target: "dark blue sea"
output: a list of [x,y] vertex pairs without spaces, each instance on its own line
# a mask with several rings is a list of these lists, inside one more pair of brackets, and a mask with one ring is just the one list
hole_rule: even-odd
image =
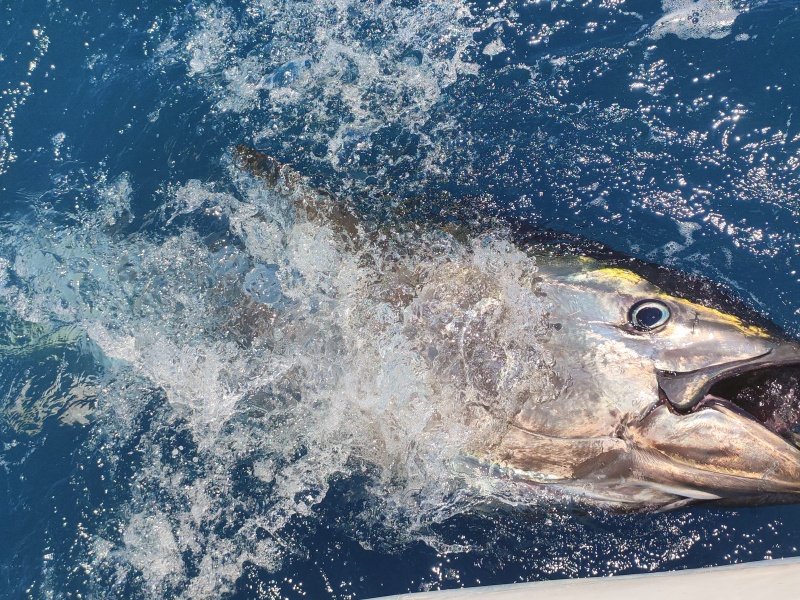
[[497,217],[504,231],[553,231],[717,282],[793,336],[800,334],[800,3],[794,0],[255,0],[157,1],[3,0],[0,4],[0,598],[368,598],[395,593],[595,575],[641,573],[800,555],[800,506],[720,508],[697,506],[666,513],[618,515],[561,502],[476,502],[447,468],[461,434],[431,438],[423,375],[380,311],[358,301],[370,284],[356,260],[337,254],[321,230],[292,224],[285,206],[232,163],[233,147],[241,143],[267,151],[336,196],[353,203],[373,222],[468,223]]

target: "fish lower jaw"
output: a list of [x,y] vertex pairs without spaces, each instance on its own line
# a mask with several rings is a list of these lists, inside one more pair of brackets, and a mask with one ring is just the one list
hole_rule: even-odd
[[656,510],[668,510],[681,505],[718,498],[714,495],[700,492],[691,493],[688,497],[673,486],[635,480],[631,478],[581,479],[567,478],[547,473],[538,473],[500,464],[488,458],[473,455],[460,458],[455,468],[457,472],[484,496],[513,505],[524,506],[536,501],[551,500],[596,506],[615,513],[625,513]]

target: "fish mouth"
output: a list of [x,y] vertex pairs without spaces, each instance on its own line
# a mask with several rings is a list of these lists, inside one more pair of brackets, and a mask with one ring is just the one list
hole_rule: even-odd
[[724,405],[730,410],[736,410],[759,423],[770,431],[782,437],[794,445],[800,448],[800,363],[781,366],[769,366],[743,372],[719,380],[711,386],[708,393],[692,410],[699,410],[717,405]]
[[[741,360],[728,362],[693,371],[681,372],[658,370],[657,375],[660,396],[668,402],[677,412],[685,414],[695,409],[709,396],[732,400],[734,396],[740,396],[738,388],[744,388],[753,377],[766,376],[777,373],[785,368],[800,368],[800,346],[789,341],[777,344],[763,354]],[[748,406],[754,403],[742,399],[742,403],[748,405],[740,407],[749,413]]]
[[[800,502],[800,347],[788,342],[762,355],[749,360],[712,367],[701,381],[702,372],[682,374],[667,380],[667,389],[660,388],[661,398],[652,411],[633,427],[636,444],[639,449],[639,479],[682,489],[685,497],[713,499],[730,504],[750,504]],[[687,395],[677,397],[685,402],[675,402],[668,394],[687,389]],[[682,386],[669,387],[669,381],[680,381]]]
[[783,343],[758,356],[749,359],[727,363],[698,371],[680,373],[663,371],[658,372],[660,400],[665,402],[678,414],[687,415],[707,408],[722,407],[754,420],[775,434],[779,435],[800,448],[800,347],[792,343]]
[[[513,426],[485,461],[510,467],[524,479],[566,491],[616,511],[668,509],[703,502],[737,506],[800,502],[800,346],[787,341],[756,357],[679,375],[668,380],[684,383],[683,387],[661,387],[658,400],[640,415],[631,416],[613,436],[582,437],[538,432],[535,427]],[[675,390],[692,392],[676,397]]]

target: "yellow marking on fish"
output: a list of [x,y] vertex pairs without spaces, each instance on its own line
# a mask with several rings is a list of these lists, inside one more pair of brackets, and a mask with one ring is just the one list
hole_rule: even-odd
[[604,267],[592,272],[592,276],[599,276],[599,278],[617,282],[621,280],[634,285],[640,284],[648,281],[631,271],[626,269],[611,267]]
[[670,296],[666,294],[661,294],[662,297],[689,307],[707,319],[711,317],[719,322],[727,324],[734,327],[747,335],[765,338],[772,338],[773,336],[763,328],[743,322],[737,317],[713,308],[700,305],[691,301]]

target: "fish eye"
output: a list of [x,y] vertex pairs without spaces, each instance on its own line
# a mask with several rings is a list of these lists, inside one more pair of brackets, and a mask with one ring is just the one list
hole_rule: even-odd
[[628,316],[630,324],[638,331],[651,331],[660,327],[668,321],[671,315],[670,311],[668,306],[662,302],[657,300],[645,300],[636,303],[631,308]]

